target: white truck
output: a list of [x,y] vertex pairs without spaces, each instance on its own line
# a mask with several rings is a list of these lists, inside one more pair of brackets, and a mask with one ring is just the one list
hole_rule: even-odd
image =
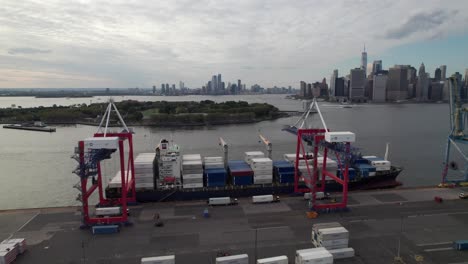
[[274,197],[273,195],[260,195],[256,196],[253,196],[252,199],[252,203],[266,203],[279,202],[280,200],[279,196]]
[[238,204],[238,200],[237,199],[233,199],[229,197],[217,197],[215,198],[209,198],[209,201],[208,199],[207,203],[212,206],[221,205],[234,205]]

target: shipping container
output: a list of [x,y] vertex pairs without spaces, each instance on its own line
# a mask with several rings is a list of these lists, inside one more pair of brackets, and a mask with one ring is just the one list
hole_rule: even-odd
[[260,195],[256,196],[253,196],[252,198],[252,202],[255,203],[266,203],[273,202],[277,200],[279,201],[279,197],[276,198],[272,195]]
[[121,207],[101,207],[95,209],[95,215],[98,216],[113,216],[120,215],[122,214]]
[[117,137],[90,137],[92,138],[88,138],[84,139],[84,145],[85,151],[88,149],[118,149],[119,147],[119,138]]
[[343,227],[334,227],[332,228],[322,228],[318,230],[318,236],[320,240],[329,240],[344,239],[348,239],[349,237],[349,233],[347,229]]
[[325,141],[332,143],[347,142],[355,142],[355,134],[351,132],[347,131],[345,132],[325,132]]
[[171,255],[167,256],[149,257],[142,258],[141,260],[141,264],[175,264],[175,257],[174,255]]
[[306,252],[301,254],[300,253],[298,258],[300,264],[333,264],[333,256],[325,249],[322,250],[314,252]]
[[454,241],[454,248],[457,250],[468,250],[468,240],[456,240],[458,241]]
[[270,257],[272,258],[259,259],[257,260],[257,264],[288,264],[288,257],[283,255],[284,256]]
[[319,238],[319,244],[323,247],[328,248],[326,249],[335,248],[344,248],[348,247],[349,238],[340,239],[324,240],[323,240]]
[[186,154],[182,156],[182,160],[184,161],[199,160],[200,160],[201,162],[202,158],[200,154]]
[[108,234],[117,233],[120,231],[118,225],[101,225],[99,226],[92,226],[92,234]]
[[301,260],[299,260],[299,256],[309,252],[313,252],[318,253],[318,252],[327,251],[325,248],[321,247],[316,247],[318,248],[310,248],[298,250],[296,250],[295,259],[295,263],[297,263]]
[[235,255],[231,256],[221,257],[216,258],[216,264],[249,264],[249,259],[247,254],[242,254],[240,255]]
[[332,255],[334,259],[338,259],[349,258],[354,257],[355,253],[354,249],[352,248],[342,248],[340,249],[333,249],[329,250],[330,254],[332,254]]
[[210,205],[229,205],[237,203],[237,199],[232,199],[229,197],[217,197],[215,198],[209,198],[208,203]]

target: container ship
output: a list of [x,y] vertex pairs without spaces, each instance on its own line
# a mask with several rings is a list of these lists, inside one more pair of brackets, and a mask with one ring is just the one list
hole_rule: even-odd
[[[156,153],[142,153],[136,156],[134,162],[136,195],[139,202],[153,202],[187,200],[200,200],[212,197],[242,197],[267,194],[285,194],[294,195],[295,165],[296,154],[284,154],[282,160],[273,160],[260,151],[248,151],[244,153],[244,160],[228,160],[223,156],[211,157],[204,157],[200,154],[183,154],[180,147],[163,138],[156,149]],[[348,190],[361,190],[390,188],[402,185],[396,179],[403,168],[392,165],[390,161],[376,156],[363,156],[355,155],[350,162]],[[105,193],[108,198],[119,197],[120,193],[120,171],[110,181]],[[342,178],[341,169],[335,160],[327,158],[327,170],[336,172],[337,176]],[[298,175],[307,170],[307,166],[311,167],[312,160],[303,159],[299,158]],[[325,191],[330,192],[341,191],[341,186],[334,181],[326,181]],[[304,179],[301,175],[299,179],[299,185],[306,186]],[[324,158],[320,156],[317,159],[319,168],[323,162]],[[309,161],[309,165],[304,163]]]

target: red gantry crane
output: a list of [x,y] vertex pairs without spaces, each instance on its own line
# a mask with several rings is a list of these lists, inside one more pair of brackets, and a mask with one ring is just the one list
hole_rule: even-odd
[[[129,224],[127,207],[129,203],[135,203],[136,201],[132,133],[126,125],[113,101],[111,98],[97,130],[93,137],[79,141],[78,145],[75,149],[75,153],[72,157],[79,163],[77,167],[74,171],[81,179],[74,187],[81,191],[76,200],[82,201],[82,213],[83,227],[88,227],[102,225]],[[105,189],[101,167],[102,160],[110,159],[114,152],[118,152],[119,164],[119,168],[121,176],[121,192],[120,197],[110,199],[105,197],[104,193]],[[122,127],[121,132],[108,132],[111,113],[115,112]],[[99,201],[93,216],[90,213],[89,202],[90,196],[98,189]]]
[[[296,193],[300,193],[311,192],[312,196],[311,200],[312,204],[312,209],[318,211],[328,211],[331,209],[343,209],[347,207],[348,197],[348,172],[351,155],[350,150],[350,143],[355,141],[355,134],[351,132],[332,132],[328,129],[324,120],[316,99],[314,99],[299,120],[292,126],[288,126],[284,130],[297,135],[296,155],[295,164],[295,176],[294,189]],[[317,192],[324,192],[326,184],[328,180],[333,180],[342,186],[341,200],[328,203],[318,203],[316,197]],[[323,128],[308,128],[307,121],[310,113],[318,112]],[[339,177],[327,169],[327,159],[334,154],[337,164],[342,176]],[[323,158],[319,156],[319,149],[322,149]],[[301,179],[305,184],[301,184]]]

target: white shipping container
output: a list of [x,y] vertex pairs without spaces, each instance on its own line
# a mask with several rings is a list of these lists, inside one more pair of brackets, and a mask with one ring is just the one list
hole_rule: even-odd
[[186,174],[184,173],[183,175],[183,179],[203,179],[203,175],[202,173],[190,174]]
[[96,208],[95,211],[96,216],[103,216],[120,215],[121,213],[121,207],[102,207],[100,208]]
[[276,257],[267,258],[263,259],[259,259],[257,260],[257,264],[288,264],[288,257],[286,256],[278,256]]
[[252,202],[255,203],[262,203],[273,202],[274,198],[273,199],[273,195],[261,195],[257,196],[253,196],[252,198]]
[[183,178],[183,184],[187,184],[198,183],[196,184],[200,183],[203,184],[203,178],[197,178],[199,179],[192,178],[188,178],[190,179]]
[[258,164],[267,165],[271,164],[272,166],[273,162],[270,158],[261,157],[263,158],[252,158],[251,160],[253,165]]
[[332,143],[339,142],[355,142],[355,134],[351,132],[347,131],[345,132],[326,132],[325,135],[325,141]]
[[348,247],[348,242],[350,241],[347,238],[345,239],[324,240],[320,240],[319,242],[321,246],[326,248],[328,249],[332,247],[335,248],[343,248]]
[[319,229],[318,231],[318,235],[320,240],[327,240],[344,239],[348,239],[349,237],[349,232],[343,227],[335,227],[331,228],[327,228]]
[[203,182],[201,183],[191,183],[185,184],[184,182],[183,187],[183,188],[187,189],[188,188],[203,188]]
[[174,255],[170,255],[170,256],[149,257],[143,258],[141,260],[141,264],[175,264],[175,257]]
[[354,257],[355,253],[354,249],[352,248],[342,248],[340,249],[333,249],[329,250],[330,254],[332,254],[332,255],[334,259],[338,259],[349,258]]
[[92,138],[88,138],[84,139],[84,146],[85,150],[88,149],[118,149],[119,147],[119,138],[117,137],[90,137]]
[[300,264],[300,256],[306,253],[312,252],[315,253],[325,252],[328,251],[324,248],[322,247],[319,247],[315,248],[310,248],[306,249],[296,250],[295,258],[295,262],[296,264]]
[[273,179],[273,175],[271,173],[269,174],[254,174],[254,181],[255,179],[260,180],[269,180],[267,179],[271,180]]
[[271,179],[255,179],[254,177],[254,184],[270,184],[274,181]]
[[231,203],[231,198],[229,197],[217,197],[215,198],[209,198],[209,205],[227,205]]
[[240,255],[235,255],[231,256],[221,257],[216,258],[216,264],[249,264],[249,259],[247,254],[242,254]]
[[201,162],[202,158],[200,154],[186,154],[182,156],[182,160],[184,161],[195,160],[200,160]]
[[248,157],[265,157],[265,156],[264,152],[260,151],[248,151],[250,152],[245,152],[245,156]]
[[215,162],[217,163],[222,162],[220,163],[224,162],[224,158],[223,157],[219,157],[219,156],[217,157],[206,157],[203,159],[205,163],[208,163]]

